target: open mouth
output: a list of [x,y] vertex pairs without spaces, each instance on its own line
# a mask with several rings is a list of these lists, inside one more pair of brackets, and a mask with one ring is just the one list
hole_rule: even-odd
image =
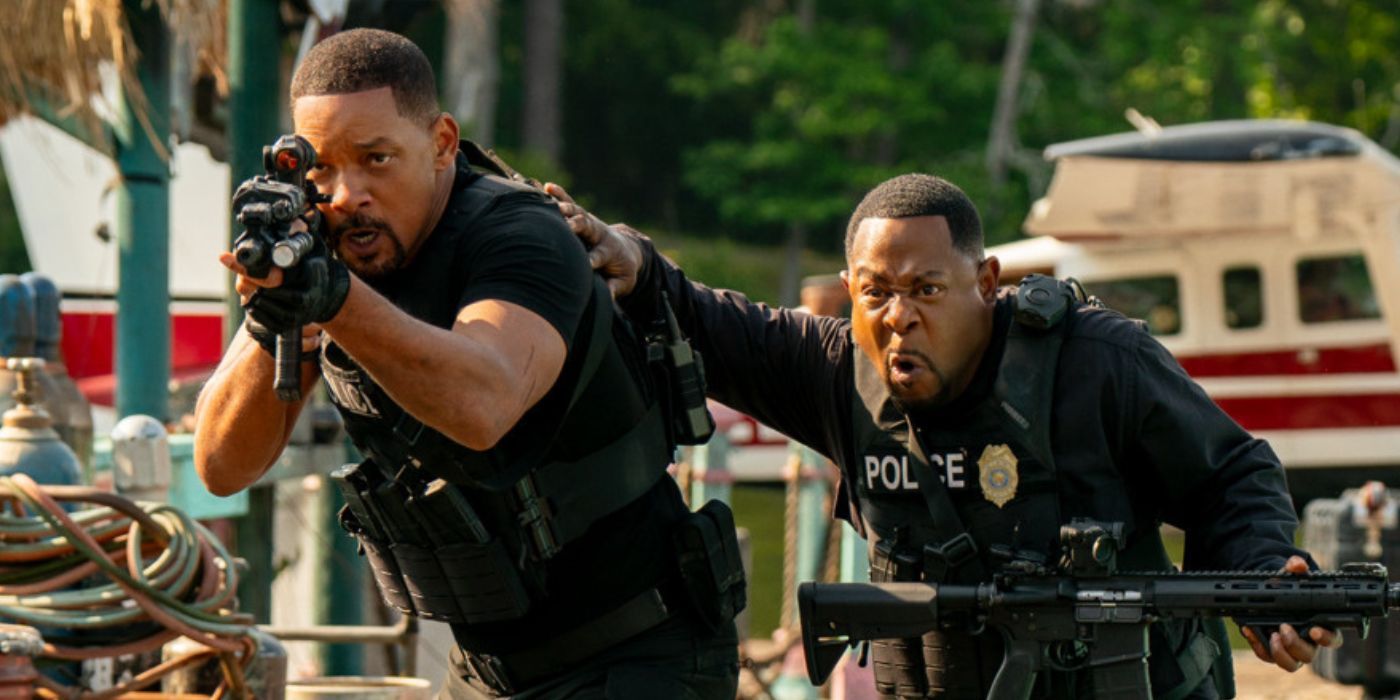
[[343,232],[339,238],[339,245],[344,246],[345,252],[356,255],[368,255],[375,249],[377,241],[383,232],[375,228],[356,228]]
[[891,379],[899,383],[907,383],[912,381],[925,370],[923,362],[917,357],[911,354],[898,354],[890,357],[889,364]]

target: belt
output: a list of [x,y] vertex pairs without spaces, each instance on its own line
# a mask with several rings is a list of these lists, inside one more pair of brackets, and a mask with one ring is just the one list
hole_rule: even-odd
[[475,679],[500,695],[512,695],[571,669],[593,656],[621,642],[656,626],[676,613],[664,600],[660,588],[651,588],[609,612],[527,650],[496,655],[462,650],[463,661],[459,670]]

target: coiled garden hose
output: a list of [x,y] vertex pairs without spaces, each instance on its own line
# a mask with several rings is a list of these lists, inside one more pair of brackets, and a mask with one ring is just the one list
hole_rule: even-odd
[[[10,503],[8,511],[0,507],[0,619],[47,629],[75,632],[61,644],[45,641],[42,657],[63,660],[103,658],[150,651],[182,635],[211,648],[207,653],[182,657],[149,670],[110,692],[82,694],[46,679],[41,687],[56,697],[104,698],[114,691],[128,692],[156,682],[163,674],[216,653],[224,664],[225,684],[237,697],[242,689],[242,669],[256,654],[256,644],[249,635],[252,617],[231,610],[238,577],[233,557],[204,526],[168,504],[136,503],[117,495],[85,487],[41,486],[25,475],[0,476],[0,504]],[[77,588],[72,586],[100,574],[107,578],[105,583]],[[86,508],[69,515],[59,502],[86,504]],[[80,644],[85,633],[101,639],[97,644]],[[123,628],[138,630],[131,639],[120,639]],[[151,621],[161,626],[151,633]]]

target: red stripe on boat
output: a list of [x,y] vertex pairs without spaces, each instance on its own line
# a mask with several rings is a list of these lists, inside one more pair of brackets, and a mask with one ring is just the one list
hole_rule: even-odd
[[1287,375],[1304,375],[1395,372],[1396,368],[1389,343],[1380,343],[1362,346],[1232,353],[1196,354],[1178,354],[1177,359],[1194,378]]
[[1237,397],[1216,399],[1216,403],[1246,429],[1251,431],[1381,427],[1400,427],[1400,393],[1373,394]]

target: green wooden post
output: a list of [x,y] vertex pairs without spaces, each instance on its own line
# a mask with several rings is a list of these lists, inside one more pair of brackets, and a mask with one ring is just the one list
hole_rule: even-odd
[[141,0],[124,0],[123,7],[139,55],[137,74],[148,103],[146,114],[150,130],[137,116],[129,98],[121,99],[114,126],[115,148],[120,179],[116,193],[117,214],[115,224],[119,253],[116,330],[116,408],[119,416],[146,414],[164,421],[168,416],[168,386],[170,374],[171,329],[169,310],[169,167],[162,154],[168,148],[170,91],[169,34],[157,7]]
[[[273,143],[279,134],[281,98],[280,62],[282,43],[282,26],[278,0],[228,0],[228,76],[229,80],[228,133],[231,196],[240,183],[263,172],[262,147]],[[224,328],[226,338],[230,338],[242,322],[242,311],[232,287],[234,278],[229,275],[229,301]],[[231,225],[231,235],[234,239],[242,232],[236,218]]]
[[[344,504],[344,499],[339,490],[326,478],[323,484],[323,501],[329,508],[320,515],[329,543],[318,553],[323,563],[321,567],[324,578],[318,585],[321,594],[318,598],[317,624],[359,625],[364,623],[365,560],[359,555],[357,542],[339,526],[337,513]],[[333,676],[356,676],[362,674],[366,646],[357,644],[327,644],[322,649],[323,673]],[[359,462],[362,458],[347,436],[344,440],[347,462]]]
[[706,444],[694,447],[691,454],[692,466],[691,508],[697,510],[710,500],[715,499],[730,505],[734,478],[728,467],[727,462],[730,449],[728,441],[723,433],[716,432]]
[[[280,65],[282,26],[277,0],[229,0],[228,7],[229,144],[231,188],[262,172],[262,146],[272,143],[278,134],[280,99]],[[249,572],[240,585],[239,597],[242,609],[251,613],[260,624],[270,622],[270,598],[273,575],[272,520],[275,500],[271,484],[251,488],[248,513],[237,522],[239,554],[249,563]],[[230,338],[242,322],[242,313],[230,274],[227,308],[224,327],[225,338]],[[235,220],[230,234],[235,238],[241,231]]]
[[797,544],[797,582],[819,580],[821,572],[820,568],[826,547],[829,516],[825,508],[825,504],[828,487],[825,471],[827,462],[824,457],[799,443],[792,442],[790,448],[799,458],[790,462],[798,467],[798,521]]

